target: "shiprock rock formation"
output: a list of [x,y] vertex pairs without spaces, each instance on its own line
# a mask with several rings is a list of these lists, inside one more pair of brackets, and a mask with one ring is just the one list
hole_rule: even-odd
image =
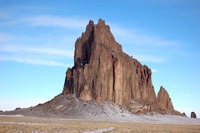
[[[151,79],[152,71],[146,65],[142,65],[138,60],[131,57],[122,51],[122,47],[115,39],[112,33],[111,33],[109,25],[106,25],[104,20],[100,19],[96,25],[91,19],[89,22],[84,33],[82,33],[82,36],[76,40],[75,46],[74,59],[74,65],[72,68],[68,68],[66,75],[64,86],[62,94],[64,95],[73,94],[78,98],[84,101],[88,101],[95,100],[98,102],[102,102],[108,100],[113,102],[119,105],[128,105],[129,109],[131,109],[135,111],[144,112],[156,111],[163,114],[167,113],[172,114],[177,113],[174,109],[169,95],[165,89],[161,87],[157,97],[156,96],[152,82],[152,77]],[[141,106],[133,106],[137,104]],[[129,101],[134,100],[134,103]]]
[[70,68],[67,70],[65,83],[63,91],[63,94],[75,93],[77,97],[85,101],[93,99],[100,101],[110,100],[114,102],[119,105],[121,105],[131,99],[146,100],[144,101],[154,102],[156,98],[151,79],[151,70],[146,66],[141,65],[141,63],[124,53],[120,44],[116,42],[110,30],[110,28],[101,18],[98,23],[99,24],[94,24],[94,22],[90,21],[86,28],[86,32],[82,34],[81,38],[78,38],[75,44],[74,66],[71,70]]
[[161,114],[170,114],[183,115],[176,111],[175,111],[171,100],[167,91],[161,86],[160,90],[156,98],[156,96],[152,82],[152,77],[151,79],[152,71],[145,65],[143,65],[137,60],[124,53],[120,44],[116,42],[112,34],[108,25],[106,25],[104,20],[99,19],[98,24],[94,24],[94,22],[90,21],[81,37],[76,40],[74,56],[74,66],[67,69],[63,92],[51,100],[43,104],[39,104],[33,107],[23,109],[17,108],[16,110],[7,112],[1,112],[0,114],[21,114],[27,116],[54,117],[87,118],[89,117],[102,117],[104,118],[117,116],[122,117],[126,115],[129,117],[134,115],[129,113],[140,114],[154,114],[155,112]]

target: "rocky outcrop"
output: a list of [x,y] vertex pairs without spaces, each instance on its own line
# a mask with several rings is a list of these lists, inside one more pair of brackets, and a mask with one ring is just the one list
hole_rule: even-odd
[[197,118],[197,117],[195,112],[191,112],[191,118]]
[[[72,68],[68,68],[66,75],[64,86],[62,94],[66,95],[71,94],[75,94],[77,98],[86,101],[96,100],[98,102],[102,102],[108,100],[113,102],[119,105],[128,105],[126,106],[132,113],[143,113],[156,111],[162,114],[166,114],[166,113],[182,115],[180,112],[175,111],[169,95],[165,89],[161,87],[157,97],[156,96],[152,82],[151,76],[152,74],[151,70],[145,65],[143,65],[137,60],[123,52],[121,45],[115,41],[115,39],[110,30],[110,26],[106,25],[104,20],[99,19],[98,24],[94,24],[94,22],[90,21],[86,28],[86,32],[82,33],[81,37],[77,39],[75,44],[74,61],[74,65]],[[130,102],[131,100],[138,101],[134,103]]]
[[16,110],[22,110],[20,109],[22,108],[18,107],[14,110],[18,111]]
[[66,78],[63,91],[63,94],[76,94],[77,97],[84,100],[93,100],[102,101],[109,100],[119,105],[123,104],[131,99],[136,99],[142,101],[147,101],[151,103],[155,101],[156,97],[152,83],[151,75],[152,73],[150,69],[146,66],[141,64],[140,62],[133,58],[123,52],[120,44],[116,42],[112,34],[108,25],[106,25],[104,20],[99,19],[98,24],[94,24],[94,22],[90,21],[81,37],[77,39],[75,45],[74,66],[68,69],[66,73]]
[[161,86],[157,96],[157,101],[160,106],[163,110],[165,110],[173,112],[174,110],[174,108],[170,97],[169,96],[168,92],[166,91],[164,87]]

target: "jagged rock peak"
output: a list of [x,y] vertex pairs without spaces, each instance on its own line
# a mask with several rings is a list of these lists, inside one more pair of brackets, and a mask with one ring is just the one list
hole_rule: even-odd
[[[100,18],[98,21],[98,24],[96,25],[103,26],[109,26],[107,25],[106,25],[105,20],[104,20]],[[92,20],[90,20],[88,25],[94,26],[94,21]]]
[[161,106],[165,109],[170,111],[174,111],[174,108],[170,97],[169,96],[168,92],[166,90],[163,86],[161,86],[157,96],[157,100],[160,105]]
[[98,21],[98,25],[105,25],[105,21],[104,20],[100,18]]
[[120,53],[122,52],[122,48],[120,44],[116,42],[114,37],[111,32],[109,26],[105,24],[105,21],[101,19],[99,19],[98,24],[93,24],[95,23],[91,20],[90,19],[88,26],[87,24],[86,30],[82,35],[80,38],[78,38],[75,44],[75,52],[74,65],[76,66],[82,64],[84,65],[88,63],[93,51],[100,45],[106,49],[106,50],[111,52]]
[[90,23],[88,24],[93,26],[94,25],[94,21],[92,20],[91,20],[88,22]]

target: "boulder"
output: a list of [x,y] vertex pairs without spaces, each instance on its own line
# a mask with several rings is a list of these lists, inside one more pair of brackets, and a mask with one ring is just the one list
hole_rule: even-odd
[[191,118],[197,118],[197,117],[195,112],[191,112]]

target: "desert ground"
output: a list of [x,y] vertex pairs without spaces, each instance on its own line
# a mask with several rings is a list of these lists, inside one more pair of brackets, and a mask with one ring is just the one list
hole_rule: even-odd
[[32,117],[22,116],[14,115],[16,116],[6,115],[1,115],[0,118],[0,133],[21,133],[26,132],[35,133],[39,133],[43,132],[44,133],[48,132],[55,133],[53,132],[66,133],[117,133],[115,132],[124,133],[130,133],[134,132],[139,133],[155,133],[153,132],[160,133],[200,133],[200,125],[196,125],[174,124],[154,124],[140,123],[126,122],[122,122],[99,120],[80,119],[58,118],[50,118]]

